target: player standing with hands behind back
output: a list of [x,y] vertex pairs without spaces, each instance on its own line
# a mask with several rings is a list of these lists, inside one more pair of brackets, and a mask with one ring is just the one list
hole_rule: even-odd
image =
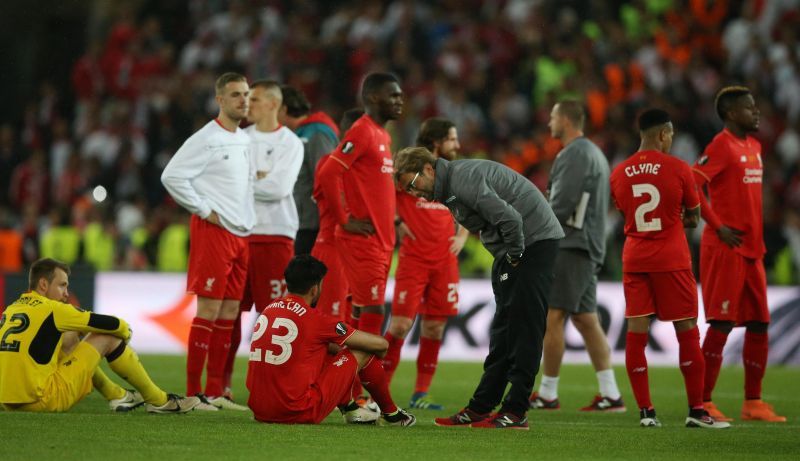
[[689,406],[689,414],[685,422],[687,427],[727,428],[729,423],[716,421],[703,409],[702,394],[704,363],[696,324],[697,312],[697,289],[691,267],[691,258],[683,227],[696,227],[699,220],[699,201],[689,165],[667,154],[672,143],[673,127],[668,113],[659,109],[650,109],[641,114],[638,121],[641,139],[640,150],[617,166],[611,174],[611,193],[615,203],[624,216],[626,237],[623,249],[623,280],[628,328],[626,340],[626,367],[633,392],[640,410],[640,425],[644,427],[661,427],[651,401],[645,352],[651,320],[654,315],[660,320],[673,322],[679,345],[679,361],[685,384]]
[[[197,294],[197,314],[192,323],[188,343],[187,370],[187,395],[200,395],[203,402],[197,409],[216,410],[213,399],[223,399],[223,374],[232,332],[231,324],[238,314],[248,268],[248,243],[246,238],[255,224],[253,189],[249,150],[250,138],[238,125],[247,116],[249,87],[244,76],[234,73],[225,73],[218,78],[215,86],[216,100],[220,107],[219,115],[190,137],[175,154],[163,171],[161,178],[163,184],[175,201],[192,213],[190,228],[191,241],[187,279],[187,292]],[[202,395],[201,377],[208,356],[207,380],[205,392],[209,399]]]
[[705,313],[709,325],[703,345],[706,364],[704,398],[705,406],[711,415],[720,420],[728,420],[712,401],[712,394],[721,366],[723,349],[730,331],[736,326],[746,326],[743,353],[745,384],[745,399],[741,412],[742,419],[785,423],[786,418],[775,413],[771,406],[761,400],[761,387],[768,360],[768,330],[770,319],[766,294],[766,277],[763,261],[764,253],[762,203],[762,163],[760,143],[748,134],[758,131],[760,113],[750,92],[746,87],[725,87],[718,93],[715,104],[718,114],[726,126],[711,142],[694,167],[694,178],[699,188],[707,187],[711,205],[700,194],[702,215],[707,224],[701,239],[700,274]]

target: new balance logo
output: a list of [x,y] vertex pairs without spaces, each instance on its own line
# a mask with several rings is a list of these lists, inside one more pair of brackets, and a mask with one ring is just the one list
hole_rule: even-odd
[[723,314],[727,314],[728,313],[730,301],[728,300],[724,300],[721,306],[722,312]]
[[508,278],[508,273],[503,273],[502,275],[501,273],[500,279],[501,283],[503,281],[506,281]]
[[211,277],[206,280],[206,283],[204,289],[206,291],[212,291],[213,284],[215,283],[215,278]]
[[338,316],[340,307],[340,301],[335,301],[337,302],[332,303],[331,310],[332,308],[332,313],[334,316]]
[[637,367],[632,370],[632,372],[637,373],[639,373],[646,372],[647,368],[648,367]]
[[398,292],[398,304],[405,304],[406,302],[407,291],[405,290]]
[[370,289],[371,293],[371,296],[373,300],[377,300],[379,298],[378,293],[378,287],[377,285],[373,285]]
[[690,366],[693,362],[694,361],[684,361],[686,362],[681,362],[680,365],[682,367],[686,367]]

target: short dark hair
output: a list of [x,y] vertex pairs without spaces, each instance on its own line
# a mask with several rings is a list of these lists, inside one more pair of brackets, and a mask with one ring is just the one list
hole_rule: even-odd
[[645,111],[639,115],[638,120],[639,131],[643,132],[655,127],[656,127],[672,122],[669,113],[662,109],[654,108]]
[[399,181],[401,175],[409,173],[418,173],[423,171],[425,164],[435,165],[436,159],[434,155],[425,147],[409,147],[403,149],[397,153],[394,160],[395,180]]
[[70,269],[67,264],[51,258],[41,258],[32,264],[29,270],[29,290],[34,290],[38,284],[38,282],[41,278],[45,278],[48,282],[52,282],[55,276],[56,269],[62,269],[68,276],[70,273]]
[[715,98],[715,108],[718,115],[724,122],[727,118],[726,113],[731,110],[740,97],[752,94],[747,87],[741,86],[729,86],[721,89],[717,94]]
[[281,90],[283,98],[283,104],[287,109],[287,114],[292,117],[301,117],[308,114],[311,109],[311,105],[303,92],[289,85],[282,85]]
[[443,139],[446,138],[450,129],[455,127],[455,124],[451,121],[447,119],[439,117],[433,117],[425,120],[422,124],[416,140],[416,145],[426,148],[432,152],[434,149],[434,143]]
[[307,294],[311,288],[321,282],[327,272],[327,267],[322,262],[310,255],[298,255],[291,260],[284,271],[284,277],[286,281],[287,289],[289,293],[301,295]]
[[357,120],[364,115],[365,111],[361,108],[351,108],[343,113],[339,123],[339,129],[342,134],[346,133],[355,122]]
[[568,100],[558,101],[558,113],[562,115],[572,122],[576,129],[582,130],[584,126],[586,115],[583,104],[576,100],[566,99]]
[[228,83],[242,81],[247,81],[246,77],[238,73],[232,72],[228,72],[223,74],[218,77],[215,84],[215,88],[216,94],[222,93],[225,87]]
[[387,83],[399,83],[399,78],[390,73],[380,72],[374,72],[376,73],[371,73],[366,76],[362,84],[361,96],[365,104],[366,103],[368,95],[377,92]]

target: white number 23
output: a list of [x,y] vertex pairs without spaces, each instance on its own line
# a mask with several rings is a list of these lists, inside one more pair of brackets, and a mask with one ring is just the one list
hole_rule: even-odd
[[[265,350],[263,356],[263,361],[273,365],[280,365],[286,362],[290,359],[292,352],[292,342],[298,337],[298,328],[295,322],[290,319],[280,317],[275,319],[272,325],[273,330],[283,327],[288,331],[283,335],[272,334],[271,343],[280,348],[280,354],[276,354],[269,350]],[[268,328],[269,320],[266,316],[260,315],[255,325],[255,329],[250,342],[254,342],[262,337]],[[254,348],[250,353],[249,361],[262,361],[262,348]]]

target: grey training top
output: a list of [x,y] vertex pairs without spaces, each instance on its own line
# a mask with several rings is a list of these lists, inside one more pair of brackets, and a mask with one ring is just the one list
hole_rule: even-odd
[[585,137],[579,137],[571,142],[559,152],[551,169],[548,190],[550,204],[566,235],[560,242],[560,248],[575,248],[587,251],[591,259],[599,265],[603,265],[606,244],[605,229],[610,197],[609,168],[606,158],[600,149],[591,141]]
[[337,140],[321,130],[312,131],[309,138],[298,130],[298,134],[304,146],[304,158],[293,192],[293,196],[297,207],[299,222],[299,229],[319,229],[319,223],[318,208],[312,197],[314,184],[315,169],[321,157],[333,151],[337,146]]
[[524,249],[537,241],[562,238],[564,234],[556,218],[541,192],[527,179],[504,165],[493,161],[465,159],[450,162],[439,158],[435,165],[435,174],[433,199],[446,205],[457,221],[471,232],[478,233],[484,246],[497,258],[506,254],[517,255],[522,253]]

